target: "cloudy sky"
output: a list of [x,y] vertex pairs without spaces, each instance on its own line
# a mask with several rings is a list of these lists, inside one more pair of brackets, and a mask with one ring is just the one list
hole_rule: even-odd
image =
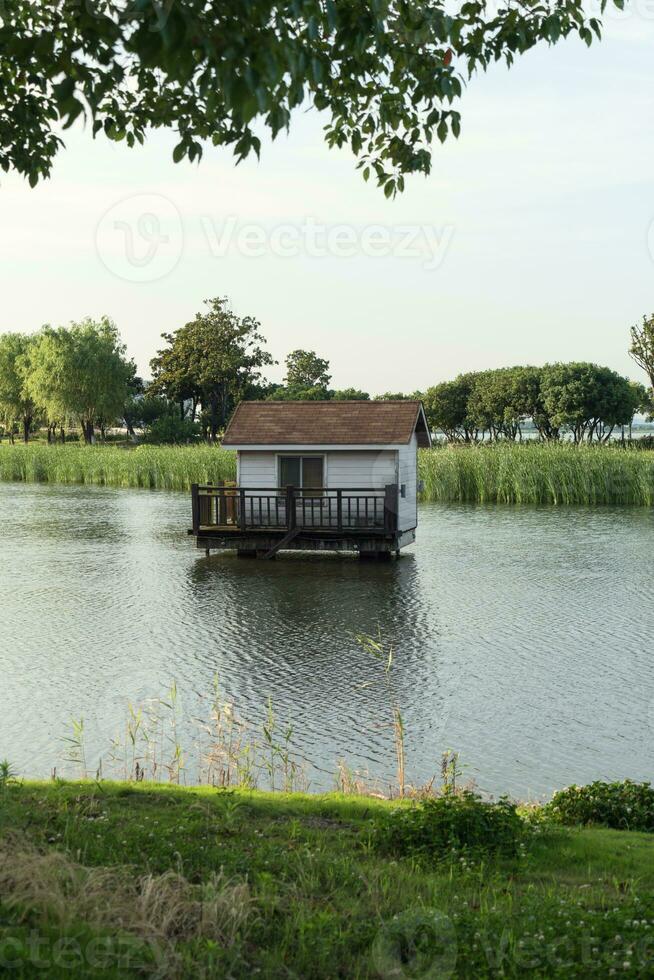
[[[257,316],[274,355],[281,361],[293,347],[313,348],[331,360],[334,386],[360,386],[371,392],[421,389],[465,370],[566,359],[594,360],[645,381],[627,355],[629,326],[654,309],[654,139],[652,123],[654,100],[654,1],[640,0],[624,14],[611,14],[603,42],[588,50],[578,40],[529,53],[509,71],[501,67],[470,82],[462,103],[463,129],[459,140],[435,149],[432,176],[409,179],[405,194],[391,202],[361,178],[348,151],[329,151],[322,141],[322,120],[313,112],[299,114],[290,135],[264,147],[262,158],[234,168],[230,151],[209,148],[200,164],[172,164],[173,135],[158,133],[138,151],[97,139],[80,130],[68,135],[51,179],[33,191],[14,174],[0,180],[1,330],[33,331],[46,321],[55,324],[105,313],[113,317],[144,375],[161,333],[175,330],[201,309],[203,298],[226,294],[237,312]],[[281,379],[281,366],[270,375]]]

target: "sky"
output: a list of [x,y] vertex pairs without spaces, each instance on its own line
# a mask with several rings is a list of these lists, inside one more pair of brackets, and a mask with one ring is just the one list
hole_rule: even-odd
[[364,184],[349,150],[328,150],[321,137],[324,120],[314,110],[297,113],[289,135],[264,144],[260,163],[253,158],[235,168],[230,150],[208,147],[200,164],[172,163],[174,134],[159,132],[134,151],[75,128],[56,160],[51,179],[32,189],[15,173],[0,178],[0,330],[32,332],[45,323],[57,324],[105,314],[114,319],[143,376],[161,338],[194,317],[207,297],[227,296],[237,314],[257,317],[279,366],[268,371],[270,380],[282,380],[285,354],[301,346],[330,359],[333,387],[358,387],[373,393],[421,390],[466,370],[562,360],[593,360],[643,382],[646,378],[628,356],[629,327],[654,310],[654,58],[654,0],[638,0],[625,12],[609,11],[603,41],[589,49],[576,40],[531,51],[509,70],[500,65],[469,82],[461,103],[461,138],[434,147],[432,175],[408,178],[406,193],[389,202],[372,183]]

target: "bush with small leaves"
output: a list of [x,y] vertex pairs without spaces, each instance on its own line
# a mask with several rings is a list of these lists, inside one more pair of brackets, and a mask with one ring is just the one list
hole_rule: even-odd
[[153,421],[147,428],[143,441],[152,444],[188,444],[199,441],[200,436],[200,427],[194,422],[187,419],[183,420],[171,413]]
[[516,806],[506,797],[492,803],[485,801],[476,793],[469,791],[458,793],[447,793],[438,797],[426,799],[411,808],[396,809],[375,830],[375,843],[380,850],[398,855],[421,855],[439,858],[462,853],[481,854],[497,852],[516,854],[527,832],[527,827],[517,812]]
[[615,829],[654,832],[654,789],[649,782],[635,782],[628,779],[621,782],[607,782],[597,781],[584,786],[573,785],[556,793],[546,808],[552,818],[562,824],[569,825],[580,825],[599,824]]

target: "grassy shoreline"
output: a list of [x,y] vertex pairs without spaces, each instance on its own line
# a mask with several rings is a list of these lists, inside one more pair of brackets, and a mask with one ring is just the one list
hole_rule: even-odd
[[[370,847],[371,829],[396,803],[332,794],[315,796],[148,785],[59,781],[12,783],[0,790],[0,953],[13,976],[85,977],[166,976],[357,978],[426,975],[445,977],[603,977],[615,972],[632,976],[652,976],[654,954],[649,936],[654,926],[654,857],[650,834],[590,828],[545,831],[520,857],[468,862],[459,857],[427,862],[384,856]],[[422,953],[411,948],[422,935]]]
[[[462,502],[543,505],[632,505],[649,507],[654,505],[654,451],[622,448],[618,446],[574,446],[567,444],[501,444],[493,446],[459,446],[420,451],[419,474],[424,483],[423,501],[446,503]],[[187,491],[193,483],[234,479],[236,471],[235,452],[215,447],[140,446],[133,448],[111,446],[0,445],[0,481],[71,483]]]

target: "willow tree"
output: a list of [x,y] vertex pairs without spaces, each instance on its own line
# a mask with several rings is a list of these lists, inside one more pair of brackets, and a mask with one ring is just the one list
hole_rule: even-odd
[[33,185],[49,173],[62,140],[60,131],[84,116],[92,132],[131,145],[144,142],[147,130],[167,126],[178,133],[173,160],[201,158],[204,141],[231,147],[239,160],[261,149],[256,131],[266,130],[274,137],[289,126],[294,108],[312,106],[325,113],[325,137],[329,146],[350,146],[366,179],[372,174],[388,197],[403,187],[405,174],[430,172],[432,140],[460,134],[459,103],[466,78],[498,61],[511,62],[540,42],[552,44],[575,33],[588,44],[602,32],[599,19],[585,15],[583,0],[514,0],[498,6],[479,0],[450,4],[443,0],[186,0],[160,3],[150,0],[5,0],[0,4],[0,166],[25,174]]
[[35,403],[42,408],[50,422],[71,418],[79,423],[85,443],[93,443],[96,425],[104,426],[121,417],[130,392],[130,385],[135,375],[135,364],[127,359],[115,324],[105,317],[98,321],[88,319],[60,328],[44,327],[31,344],[26,359],[26,390]]
[[5,333],[0,335],[0,416],[13,440],[14,426],[19,425],[22,432],[23,441],[27,444],[36,412],[36,406],[26,390],[25,379],[25,358],[32,340],[29,336],[18,333]]

